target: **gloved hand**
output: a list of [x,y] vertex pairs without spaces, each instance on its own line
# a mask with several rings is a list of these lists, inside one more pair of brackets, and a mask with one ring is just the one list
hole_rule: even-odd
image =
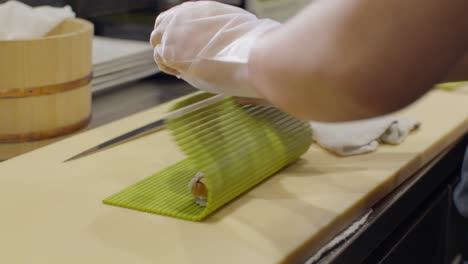
[[280,26],[278,22],[266,19],[259,19],[254,15],[240,8],[212,1],[197,1],[184,3],[160,14],[156,20],[154,30],[151,35],[151,43],[154,49],[154,58],[160,69],[165,72],[180,77],[195,87],[208,92],[225,94],[231,96],[258,97],[249,80],[248,71],[249,52],[256,39],[263,33]]

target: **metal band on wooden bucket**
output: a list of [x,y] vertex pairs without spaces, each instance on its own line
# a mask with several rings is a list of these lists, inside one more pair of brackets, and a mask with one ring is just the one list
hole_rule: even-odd
[[42,131],[14,134],[10,134],[0,135],[0,144],[13,144],[20,143],[37,141],[50,139],[66,135],[80,130],[86,127],[89,123],[91,119],[91,114],[87,118],[71,125],[53,129]]
[[22,88],[10,89],[0,88],[0,99],[16,98],[21,97],[25,97],[40,96],[54,94],[71,90],[84,86],[90,83],[93,77],[92,72],[86,76],[82,78],[68,82],[48,85],[41,86],[28,88]]

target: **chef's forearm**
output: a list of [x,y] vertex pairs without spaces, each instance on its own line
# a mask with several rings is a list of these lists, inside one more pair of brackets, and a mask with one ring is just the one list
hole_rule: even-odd
[[366,118],[389,113],[410,104],[431,88],[434,83],[440,81],[463,54],[468,46],[468,0],[435,1],[417,0],[408,1],[404,0],[321,0],[313,3],[301,13],[280,28],[263,36],[252,49],[250,63],[250,72],[255,87],[265,98],[287,111],[301,118],[324,121],[342,121]]

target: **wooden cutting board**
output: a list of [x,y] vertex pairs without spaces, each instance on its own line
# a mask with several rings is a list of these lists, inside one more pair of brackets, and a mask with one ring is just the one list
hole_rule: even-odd
[[140,263],[272,263],[295,260],[310,255],[416,171],[468,131],[468,95],[434,91],[401,113],[418,119],[423,123],[421,129],[413,134],[400,146],[382,146],[376,153],[346,158],[338,158],[315,146],[298,162],[226,206],[203,222],[191,222],[102,204],[102,199],[146,177],[179,160],[183,157],[165,131],[157,133],[86,158],[67,163],[62,161],[85,149],[117,135],[161,117],[167,105],[158,107],[78,135],[0,164],[0,263]]

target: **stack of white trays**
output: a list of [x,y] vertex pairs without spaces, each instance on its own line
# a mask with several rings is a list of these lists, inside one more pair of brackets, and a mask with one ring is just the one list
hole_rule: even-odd
[[107,38],[95,36],[93,42],[93,72],[92,91],[95,93],[103,91],[119,85],[134,81],[153,75],[159,71],[153,59],[153,51],[149,42],[141,41],[127,40],[112,38]]

